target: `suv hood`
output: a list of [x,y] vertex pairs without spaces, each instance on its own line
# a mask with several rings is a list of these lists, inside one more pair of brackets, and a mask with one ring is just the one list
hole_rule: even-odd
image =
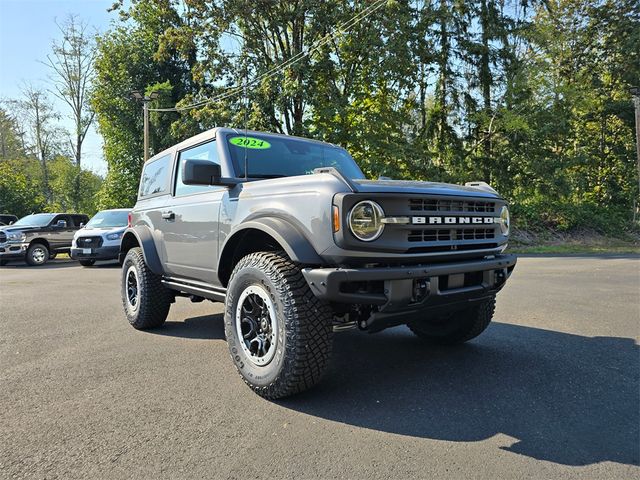
[[74,236],[76,237],[92,235],[100,235],[106,233],[113,233],[124,232],[127,228],[126,226],[108,227],[93,227],[84,227],[80,229],[76,232]]
[[83,227],[80,231],[85,232],[96,232],[96,233],[108,231],[117,231],[122,230],[122,231],[126,230],[127,226],[125,225],[126,226],[104,227],[90,227],[92,226],[87,227]]
[[351,181],[356,188],[358,192],[369,193],[399,193],[461,196],[495,198],[502,198],[498,195],[476,187],[465,186],[435,182],[419,181],[391,180],[376,180],[354,179]]

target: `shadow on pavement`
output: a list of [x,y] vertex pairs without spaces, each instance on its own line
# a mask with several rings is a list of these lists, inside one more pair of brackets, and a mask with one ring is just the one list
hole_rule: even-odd
[[515,438],[513,445],[500,448],[521,455],[566,465],[585,465],[606,461],[628,464],[639,464],[639,348],[631,338],[587,337],[495,322],[483,336],[469,344],[448,349],[426,345],[402,328],[373,335],[351,332],[336,335],[331,368],[320,385],[308,392],[279,402],[284,407],[341,423],[408,436],[460,442],[480,441],[500,433]]
[[89,267],[85,267],[85,268],[89,268],[110,269],[120,269],[121,265],[116,261],[101,261],[94,263],[94,265]]
[[75,261],[70,259],[65,259],[59,260],[51,260],[43,265],[37,266],[29,266],[26,262],[18,260],[9,263],[5,265],[0,267],[0,268],[11,269],[32,269],[37,270],[56,269],[70,267],[79,266],[79,263]]
[[182,322],[168,321],[161,327],[156,329],[147,330],[144,332],[158,335],[194,339],[225,339],[223,318],[223,314],[215,314],[189,318]]

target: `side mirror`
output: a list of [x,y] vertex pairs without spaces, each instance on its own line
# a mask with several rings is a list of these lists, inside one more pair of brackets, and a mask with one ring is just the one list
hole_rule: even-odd
[[184,161],[182,172],[182,182],[186,185],[210,185],[233,186],[241,182],[239,179],[225,178],[221,178],[221,165],[205,160],[188,159]]
[[79,226],[79,228],[83,228],[85,225],[84,221],[83,223],[82,221]]
[[9,225],[13,225],[14,223],[14,221],[10,221],[9,224]]
[[67,222],[64,220],[58,220],[58,221],[55,225],[56,227],[61,228],[66,228],[67,226]]

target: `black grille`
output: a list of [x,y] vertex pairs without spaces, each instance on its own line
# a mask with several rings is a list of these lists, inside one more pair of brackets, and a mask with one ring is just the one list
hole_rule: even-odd
[[79,237],[76,242],[78,248],[97,248],[102,246],[103,241],[102,237],[98,236],[90,236],[88,237]]
[[491,201],[471,200],[452,200],[448,199],[418,198],[409,199],[409,207],[411,211],[436,212],[465,212],[490,213],[496,211],[496,203]]
[[0,231],[0,243],[2,243],[6,242],[7,238],[6,233]]
[[480,228],[476,229],[470,228],[458,228],[454,229],[434,229],[410,230],[408,237],[409,242],[431,242],[444,241],[467,240],[483,240],[495,238],[495,228]]
[[440,245],[409,248],[406,253],[431,253],[455,251],[469,251],[476,250],[493,249],[498,247],[498,243],[478,243],[474,244],[448,245]]

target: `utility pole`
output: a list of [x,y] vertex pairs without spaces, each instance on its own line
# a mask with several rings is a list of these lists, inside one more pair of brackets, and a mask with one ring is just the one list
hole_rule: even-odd
[[144,95],[139,91],[132,91],[130,95],[134,100],[138,101],[142,101],[143,105],[143,109],[144,149],[144,162],[148,161],[149,157],[149,109],[148,105],[151,100],[155,99],[159,96],[158,92],[152,92],[148,95]]
[[[637,159],[638,181],[639,193],[640,191],[640,86],[634,86],[629,88],[629,91],[632,96],[634,102],[635,112],[636,143]],[[634,201],[634,222],[636,219],[636,214],[637,206],[636,201]]]

